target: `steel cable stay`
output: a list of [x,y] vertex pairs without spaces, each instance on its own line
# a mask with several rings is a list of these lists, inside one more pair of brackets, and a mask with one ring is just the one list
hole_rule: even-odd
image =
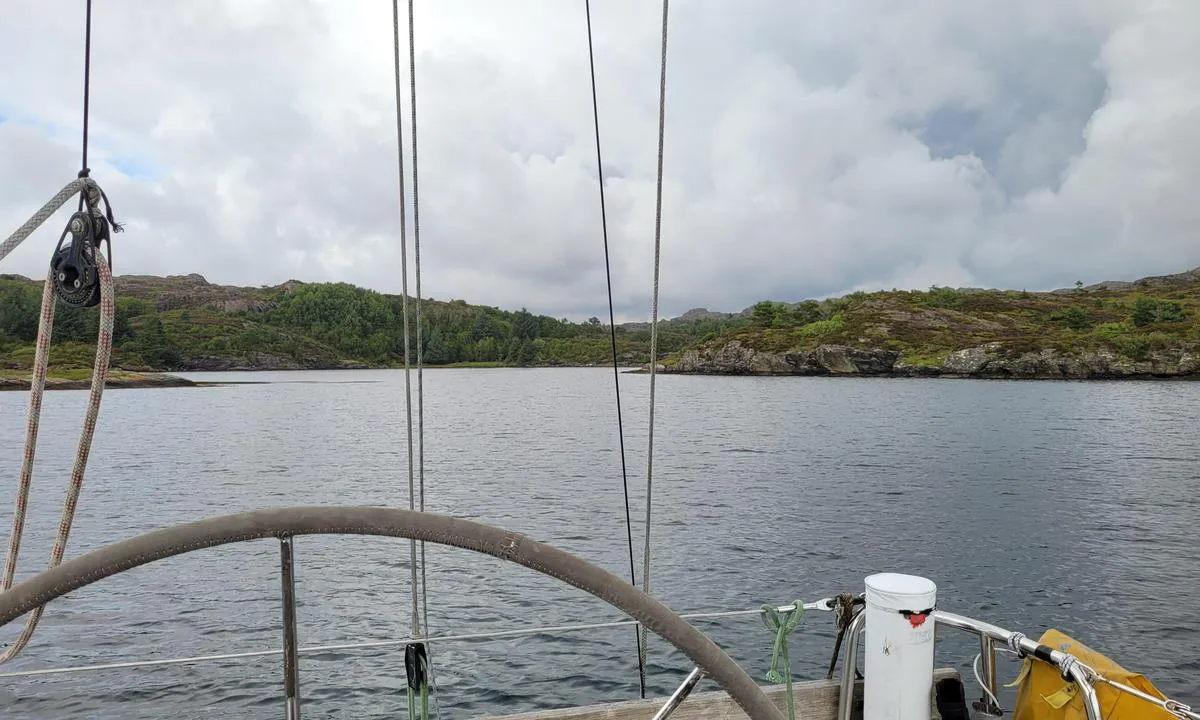
[[[656,189],[650,340],[650,353],[645,507],[642,579],[642,590],[651,595],[651,531],[656,385],[658,358],[658,322],[659,314],[663,181],[667,71],[669,0],[663,0],[661,30]],[[643,627],[639,644],[640,664],[644,667],[647,648],[647,629]]]
[[[409,510],[425,510],[424,422],[422,297],[421,286],[419,190],[414,0],[407,1],[408,58],[412,168],[412,229],[414,248],[416,370],[417,374],[417,417],[415,434],[413,419],[412,380],[413,350],[411,346],[408,275],[408,234],[403,123],[403,86],[401,53],[400,0],[392,0],[394,75],[394,93],[396,116],[397,161],[400,226],[405,401]],[[440,715],[431,661],[427,647],[421,639],[428,630],[426,551],[424,543],[410,539],[411,618],[410,641],[406,646],[405,660],[408,677],[409,711],[410,720],[416,716],[415,705],[419,698],[422,718],[427,717],[429,692],[432,687],[436,714]]]
[[[597,179],[609,317],[609,329],[617,427],[630,576],[630,583],[637,584],[636,577],[631,512],[620,388],[619,360],[615,324],[615,315],[605,194],[605,183],[602,158],[597,90],[590,0],[584,0],[586,23],[596,155]],[[640,697],[646,698],[646,666],[643,639],[640,628],[635,628],[634,636],[638,663]]]

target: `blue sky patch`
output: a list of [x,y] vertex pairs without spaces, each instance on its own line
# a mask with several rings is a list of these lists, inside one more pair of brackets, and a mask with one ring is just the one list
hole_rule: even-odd
[[[112,151],[112,143],[105,142],[105,138],[93,131],[90,141],[93,168],[98,161],[106,162],[130,178],[141,181],[156,180],[161,174],[161,170],[155,162],[148,157],[135,153],[109,155],[105,150]],[[23,125],[35,129],[46,137],[69,147],[79,147],[81,129],[75,126],[55,123],[24,112],[0,102],[0,124],[8,122]]]
[[154,163],[147,158],[141,158],[129,155],[105,158],[108,163],[121,172],[135,180],[144,181],[154,180],[159,176],[160,170]]

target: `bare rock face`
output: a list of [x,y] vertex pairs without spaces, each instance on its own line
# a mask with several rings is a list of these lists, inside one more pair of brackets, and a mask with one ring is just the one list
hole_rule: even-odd
[[900,357],[900,352],[881,349],[860,349],[851,347],[834,345],[821,345],[813,353],[819,364],[831,373],[844,374],[864,374],[875,375],[891,373]]
[[665,372],[701,374],[752,375],[806,375],[861,374],[868,375],[889,374],[899,358],[899,352],[879,349],[861,349],[836,345],[822,345],[814,350],[780,353],[757,351],[735,340],[715,349],[693,349],[685,352],[676,364],[664,368]]
[[1067,353],[1052,349],[1022,352],[1012,351],[997,342],[951,352],[940,365],[914,365],[905,363],[899,352],[882,349],[866,349],[837,345],[823,345],[808,351],[768,352],[752,349],[737,339],[719,347],[687,350],[674,365],[660,366],[663,372],[687,374],[740,375],[805,375],[1005,378],[1020,379],[1104,379],[1200,376],[1200,352],[1193,348],[1175,348],[1148,353],[1143,359],[1135,360],[1108,350]]
[[737,341],[732,341],[715,350],[694,349],[686,351],[674,366],[660,366],[661,371],[668,372],[706,374],[723,374],[738,375],[788,373],[788,365],[783,356],[771,353],[763,353],[752,349]]
[[226,371],[238,369],[238,364],[234,359],[227,357],[200,356],[185,359],[180,365],[184,370],[203,371]]
[[1178,348],[1149,353],[1144,359],[1137,361],[1108,350],[1073,353],[1065,353],[1052,349],[1020,353],[1006,352],[998,342],[951,353],[942,365],[941,374],[978,377],[1044,379],[1112,379],[1142,377],[1186,377],[1200,373],[1200,356],[1188,349]]
[[317,358],[306,358],[298,360],[290,357],[257,351],[249,353],[243,358],[236,358],[220,356],[203,356],[188,358],[181,363],[181,369],[195,371],[226,371],[348,369],[364,369],[368,366],[361,362],[337,359]]
[[942,370],[946,372],[967,375],[975,375],[984,370],[989,364],[997,359],[1002,348],[1001,343],[991,343],[981,346],[952,352],[945,360],[942,365]]
[[[226,286],[209,283],[203,275],[193,273],[188,275],[159,277],[136,275],[123,275],[116,279],[122,295],[153,301],[156,311],[162,312],[174,310],[204,308],[227,312],[264,312],[270,310],[274,304],[259,298],[258,292],[251,288]],[[292,287],[285,284],[284,289]]]
[[689,322],[710,319],[723,319],[732,316],[732,313],[715,312],[710,311],[706,308],[693,308],[684,313],[676,319],[680,321]]

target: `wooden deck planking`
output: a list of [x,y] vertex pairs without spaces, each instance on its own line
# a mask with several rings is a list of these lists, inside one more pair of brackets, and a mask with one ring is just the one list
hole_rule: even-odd
[[[549,710],[502,716],[486,716],[479,720],[626,720],[651,718],[667,700],[663,698],[626,701],[589,706]],[[836,720],[840,685],[840,679],[795,682],[793,686],[797,717],[806,720]],[[671,720],[747,720],[747,717],[722,690],[692,693],[671,716]],[[768,697],[786,714],[786,685],[775,685],[762,688]],[[853,718],[861,720],[863,684],[861,680],[856,682]],[[935,669],[933,681],[959,677],[958,671],[951,668]],[[933,720],[940,720],[935,706],[933,706]]]

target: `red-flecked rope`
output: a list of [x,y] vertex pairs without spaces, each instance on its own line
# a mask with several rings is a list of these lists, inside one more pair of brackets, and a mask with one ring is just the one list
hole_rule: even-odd
[[[111,271],[100,250],[96,248],[95,255],[101,292],[99,332],[89,400],[49,566],[53,568],[62,562],[80,493],[109,366],[115,315],[114,290]],[[44,287],[31,383],[26,439],[9,545],[0,582],[0,592],[8,590],[13,584],[23,532],[32,479],[43,394],[48,366],[49,350],[55,312],[55,300],[52,275],[48,275]],[[0,260],[17,246],[76,192],[86,188],[89,208],[96,214],[99,189],[92,180],[82,179],[70,184],[0,246]],[[0,664],[12,659],[27,645],[35,630],[42,612],[40,607],[31,612],[20,635],[0,656]]]

